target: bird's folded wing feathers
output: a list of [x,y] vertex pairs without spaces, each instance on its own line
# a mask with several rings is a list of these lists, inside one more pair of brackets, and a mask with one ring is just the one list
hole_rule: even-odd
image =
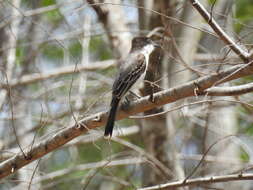
[[127,65],[122,65],[121,72],[118,73],[120,73],[117,77],[113,85],[113,95],[120,99],[121,98],[126,94],[126,93],[133,85],[145,71],[146,67],[146,64],[145,57],[143,54],[139,54],[135,56],[128,60],[128,62],[122,63]]

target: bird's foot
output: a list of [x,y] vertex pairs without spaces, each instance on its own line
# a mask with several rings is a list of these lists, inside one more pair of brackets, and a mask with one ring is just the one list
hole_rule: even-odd
[[151,93],[149,97],[149,101],[153,103],[155,103],[155,99],[153,93]]
[[132,91],[129,91],[130,94],[136,98],[139,99],[142,97],[136,93]]
[[126,109],[127,111],[130,105],[130,101],[126,96],[125,99],[122,101],[121,106],[122,110],[126,111]]

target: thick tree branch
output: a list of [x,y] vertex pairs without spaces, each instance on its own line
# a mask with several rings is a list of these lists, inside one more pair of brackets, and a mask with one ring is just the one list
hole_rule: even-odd
[[253,174],[234,174],[232,175],[215,176],[196,178],[194,179],[182,180],[174,182],[172,182],[164,184],[160,184],[155,186],[143,188],[139,188],[138,190],[151,190],[174,189],[177,187],[182,187],[190,185],[203,185],[209,183],[216,183],[233,181],[246,180],[253,180]]
[[194,8],[198,11],[210,26],[216,33],[222,41],[230,47],[242,60],[247,63],[248,62],[250,58],[250,54],[243,49],[230,38],[225,32],[218,24],[210,14],[198,0],[189,0]]
[[245,84],[236,86],[228,87],[213,87],[208,89],[204,91],[204,94],[214,96],[233,96],[240,95],[251,92],[253,91],[253,83],[248,83],[250,84]]
[[[154,94],[154,102],[150,102],[150,97],[144,97],[130,104],[128,110],[126,111],[119,109],[117,117],[117,120],[121,119],[126,118],[131,115],[146,111],[162,105],[170,103],[191,96],[195,96],[196,92],[196,88],[199,93],[211,87],[215,84],[223,83],[231,80],[236,79],[253,74],[253,63],[245,65],[238,65],[226,70],[208,76],[202,77],[198,79],[170,89],[158,92]],[[69,127],[57,133],[52,137],[48,137],[47,139],[36,145],[31,149],[25,150],[26,158],[20,153],[10,159],[5,161],[0,164],[0,178],[7,176],[14,172],[20,168],[45,155],[54,150],[65,144],[73,139],[78,136],[85,133],[90,130],[104,125],[107,120],[107,112],[102,112],[90,116],[83,119]]]

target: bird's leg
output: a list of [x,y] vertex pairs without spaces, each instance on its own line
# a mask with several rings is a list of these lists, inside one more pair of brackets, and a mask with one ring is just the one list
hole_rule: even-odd
[[122,100],[121,106],[122,110],[126,111],[127,110],[128,110],[130,103],[130,101],[126,95],[123,101]]
[[150,83],[151,91],[149,98],[149,102],[150,100],[153,104],[155,102],[154,95],[153,97],[154,92],[154,88],[155,90],[153,83],[152,82]]
[[142,97],[140,96],[136,93],[130,90],[130,92],[129,90],[130,94],[138,99],[140,99]]

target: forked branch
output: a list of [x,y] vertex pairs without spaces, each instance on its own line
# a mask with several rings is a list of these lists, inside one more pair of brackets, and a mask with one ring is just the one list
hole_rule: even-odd
[[[170,89],[165,90],[154,94],[154,102],[150,102],[149,97],[144,97],[132,103],[129,107],[128,112],[121,109],[118,111],[117,120],[129,117],[129,116],[152,109],[156,107],[182,99],[188,97],[196,95],[196,90],[198,94],[199,94],[209,88],[216,84],[222,83],[243,77],[248,76],[253,74],[253,62],[246,65],[238,65],[226,70],[203,77],[198,79]],[[57,133],[53,136],[35,145],[33,149],[29,149],[25,150],[26,158],[20,153],[13,157],[5,161],[0,164],[0,178],[7,176],[16,171],[24,166],[58,148],[63,145],[67,143],[76,137],[87,132],[91,129],[93,129],[104,125],[107,120],[107,112],[102,112],[90,116],[85,118],[63,130]]]
[[241,47],[233,41],[233,39],[228,35],[226,33],[219,25],[211,15],[198,0],[188,0],[190,1],[192,5],[206,21],[219,37],[219,38],[233,50],[245,63],[249,62],[250,58],[250,54]]

